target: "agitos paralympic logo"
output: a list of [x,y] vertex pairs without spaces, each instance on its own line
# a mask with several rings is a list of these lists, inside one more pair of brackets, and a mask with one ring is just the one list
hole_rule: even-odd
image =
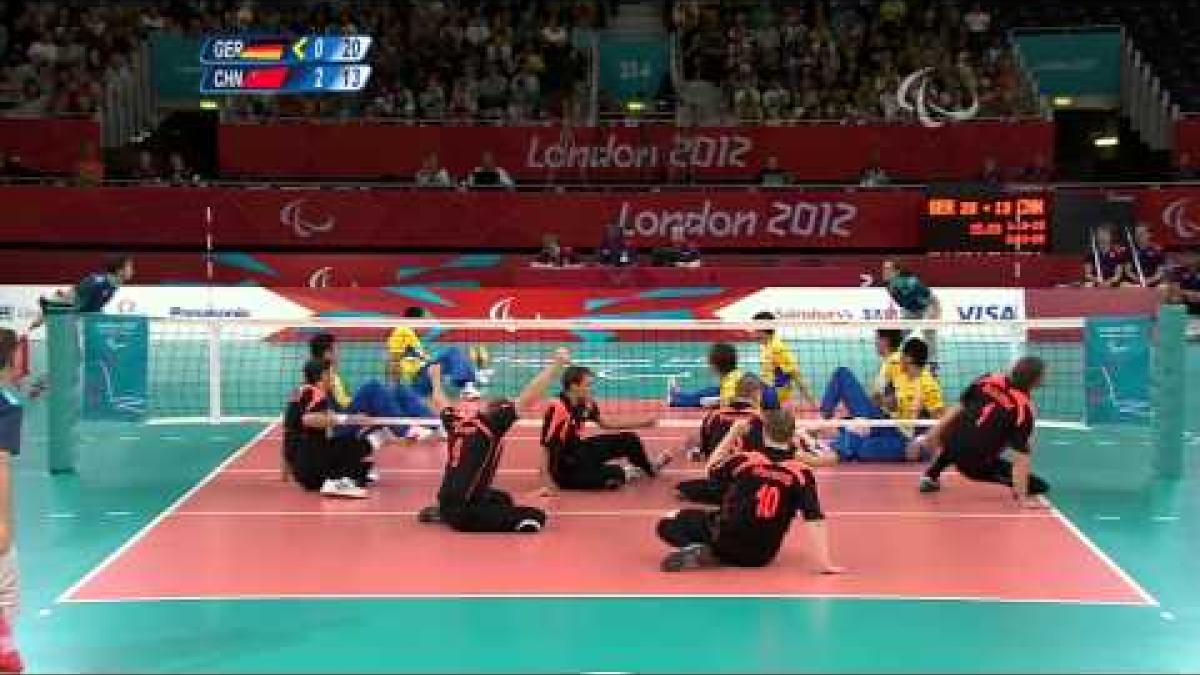
[[905,111],[914,112],[922,125],[931,128],[941,127],[948,121],[964,121],[974,118],[980,110],[980,103],[977,91],[970,87],[971,105],[962,109],[950,109],[939,106],[936,101],[936,93],[930,90],[937,70],[933,67],[926,67],[914,71],[902,80],[896,94],[898,106]]
[[1200,225],[1196,220],[1198,214],[1193,206],[1194,198],[1184,197],[1171,202],[1163,209],[1161,217],[1162,223],[1173,230],[1180,239],[1192,239],[1200,235]]
[[308,238],[316,234],[330,233],[336,225],[336,217],[327,214],[314,216],[311,209],[306,211],[304,207],[308,198],[299,198],[286,203],[280,210],[280,224],[290,227],[297,237]]

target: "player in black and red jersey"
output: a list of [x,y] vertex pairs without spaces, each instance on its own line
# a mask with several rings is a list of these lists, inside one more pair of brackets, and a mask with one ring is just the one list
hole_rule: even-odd
[[[922,492],[934,492],[940,489],[940,473],[953,464],[962,475],[972,480],[995,483],[1011,487],[1019,505],[1029,508],[1044,508],[1043,502],[1030,498],[1048,492],[1048,483],[1031,473],[1031,437],[1035,422],[1035,413],[1031,399],[1032,392],[1044,381],[1045,362],[1037,357],[1027,356],[1018,360],[1008,374],[999,373],[986,375],[975,380],[963,393],[960,405],[944,417],[925,438],[925,442],[939,454],[923,476],[920,487]],[[1012,460],[1004,459],[1003,454],[1006,449],[1012,450]]]
[[[756,448],[745,446],[745,437],[751,426],[749,419],[738,419],[710,459],[710,474],[726,484],[720,510],[684,509],[660,521],[657,528],[659,537],[677,549],[665,558],[662,564],[663,571],[675,572],[690,567],[725,565],[748,567],[765,566],[775,559],[797,511],[801,512],[808,526],[818,570],[828,575],[844,571],[831,561],[827,532],[818,497],[816,481],[810,467],[836,463],[836,456],[802,451],[795,458],[780,462],[772,461],[764,452],[769,449],[779,454],[791,446],[796,430],[795,419],[789,411],[773,410],[765,413],[766,444]],[[745,450],[735,451],[740,443]]]
[[[652,462],[648,457],[641,439],[636,433],[627,430],[654,426],[658,422],[652,415],[637,419],[619,420],[602,415],[591,391],[594,373],[586,367],[576,365],[567,368],[562,377],[562,391],[559,397],[552,401],[545,412],[540,440],[545,451],[544,478],[550,479],[557,488],[572,490],[614,489],[639,476],[656,477],[661,469],[672,460],[672,455],[667,451]],[[584,436],[585,427],[589,421],[604,429],[622,431]],[[615,463],[620,459],[628,460],[628,467]],[[544,493],[551,493],[553,489],[548,483],[544,488]]]
[[[736,421],[745,419],[748,423],[744,443],[750,447],[765,448],[762,417],[762,405],[763,383],[756,375],[743,374],[736,383],[734,398],[725,405],[706,414],[702,422],[699,436],[692,459],[707,461],[726,436]],[[704,504],[719,505],[724,491],[724,484],[711,475],[703,478],[682,481],[675,487],[680,499]],[[783,460],[784,456],[770,456],[775,460]]]
[[441,418],[448,434],[447,445],[448,451],[443,480],[437,496],[438,505],[423,509],[418,517],[421,522],[442,521],[459,532],[539,532],[545,526],[546,514],[539,508],[517,505],[507,492],[493,488],[492,484],[503,452],[503,437],[517,421],[520,413],[539,399],[571,357],[566,349],[559,349],[550,364],[531,380],[515,401],[501,399],[484,402],[472,391],[457,405],[451,405],[444,392],[438,364],[431,365],[431,402],[442,410]]

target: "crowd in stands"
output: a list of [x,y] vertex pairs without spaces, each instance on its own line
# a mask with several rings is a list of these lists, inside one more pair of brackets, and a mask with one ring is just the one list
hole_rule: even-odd
[[103,99],[105,84],[111,80],[132,78],[130,54],[148,31],[163,28],[163,18],[152,3],[143,7],[138,3],[111,3],[82,6],[42,1],[28,2],[12,0],[0,7],[0,114],[19,116],[64,115],[89,115],[97,112]]
[[[244,7],[233,17],[238,26],[255,26],[285,35],[316,32],[371,35],[375,41],[370,59],[374,71],[363,96],[237,98],[227,114],[233,119],[258,119],[266,117],[365,117],[449,122],[469,120],[516,124],[572,114],[585,98],[581,92],[586,82],[585,35],[603,25],[609,4],[591,0],[513,2],[498,0],[475,2],[449,0],[434,2],[354,3],[333,12],[327,3],[300,3],[259,11]],[[202,23],[194,29],[209,29]],[[221,27],[229,27],[228,16]]]
[[1035,101],[1002,34],[986,9],[952,0],[818,0],[802,3],[775,1],[753,2],[680,0],[674,3],[670,21],[679,35],[685,80],[705,80],[725,89],[733,121],[745,123],[777,123],[800,120],[903,121],[909,114],[899,105],[896,94],[903,78],[921,68],[934,67],[929,93],[931,100],[944,109],[968,109],[977,95],[981,116],[1007,117],[1035,111]]

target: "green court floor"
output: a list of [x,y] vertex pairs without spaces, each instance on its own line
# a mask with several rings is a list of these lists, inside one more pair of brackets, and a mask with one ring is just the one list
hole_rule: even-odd
[[[45,418],[41,404],[32,405],[27,424],[27,449],[17,462],[16,499],[25,598],[18,636],[33,672],[576,672],[985,671],[1194,671],[1200,668],[1200,586],[1195,579],[1200,544],[1200,482],[1195,459],[1200,450],[1200,404],[1189,405],[1188,481],[1130,481],[1122,491],[1121,474],[1143,475],[1144,454],[1122,452],[1121,436],[1106,432],[1049,431],[1040,437],[1039,465],[1060,484],[1053,501],[1090,537],[1161,602],[1161,607],[1135,607],[944,601],[713,599],[543,599],[258,601],[55,604],[56,598],[261,428],[253,426],[155,427],[124,425],[88,425],[78,477],[49,477],[44,471]],[[1200,345],[1189,345],[1188,382],[1200,382]],[[1097,489],[1076,478],[1093,468],[1116,476]],[[301,542],[295,551],[300,565],[306,548],[322,542]],[[1029,550],[1028,565],[1038,565],[1039,551]]]

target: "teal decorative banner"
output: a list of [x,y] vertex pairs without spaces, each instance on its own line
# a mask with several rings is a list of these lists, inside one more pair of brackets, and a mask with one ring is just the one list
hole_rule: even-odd
[[603,39],[600,44],[599,77],[601,88],[616,100],[623,102],[636,97],[648,100],[657,92],[667,72],[668,52],[666,40]]
[[110,419],[133,420],[142,418],[146,411],[148,388],[148,319],[138,316],[114,316],[98,314],[81,316],[83,336],[83,416],[87,419]]
[[1039,93],[1046,96],[1069,96],[1114,98],[1120,96],[1122,41],[1119,27],[1071,31],[1053,31],[1021,30],[1014,33],[1016,46],[1026,65],[1036,79]]
[[1085,329],[1085,361],[1086,419],[1089,424],[1148,423],[1153,413],[1150,384],[1153,320],[1149,317],[1110,317],[1088,318]]
[[199,102],[202,67],[199,60],[202,44],[200,39],[174,35],[158,34],[150,38],[152,81],[160,102],[169,105],[194,105]]

